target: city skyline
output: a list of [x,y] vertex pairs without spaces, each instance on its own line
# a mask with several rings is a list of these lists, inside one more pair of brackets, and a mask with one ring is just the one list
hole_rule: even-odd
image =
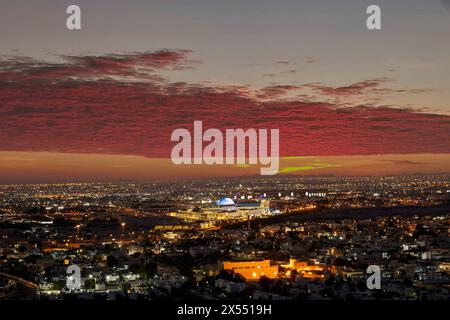
[[[238,301],[243,304],[265,300],[301,301],[310,300],[344,301],[363,300],[448,300],[449,269],[449,174],[444,175],[397,177],[276,177],[272,176],[177,182],[49,184],[0,186],[1,205],[0,210],[0,300],[35,299],[46,301],[63,300],[137,300],[151,302],[169,299],[182,302],[196,300]],[[378,284],[371,282],[370,269],[381,271]],[[72,277],[74,270],[78,270],[78,282]]]

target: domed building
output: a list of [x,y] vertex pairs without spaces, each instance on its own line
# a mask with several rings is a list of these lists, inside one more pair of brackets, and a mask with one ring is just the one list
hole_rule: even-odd
[[220,211],[226,211],[230,212],[232,211],[236,211],[236,206],[234,201],[230,198],[227,198],[223,197],[225,198],[220,198],[219,200],[215,202],[215,205],[218,206]]
[[216,201],[216,205],[221,206],[234,206],[235,204],[235,202],[230,198],[220,198],[220,199]]
[[255,200],[243,202],[241,201],[236,202],[232,199],[228,197],[223,197],[216,201],[205,203],[198,208],[194,207],[190,209],[182,211],[178,211],[169,213],[169,216],[178,218],[190,223],[193,222],[199,223],[201,228],[209,228],[217,226],[226,221],[232,222],[235,221],[244,221],[251,217],[262,216],[260,215],[268,211],[268,206],[269,202],[265,199],[261,200]]

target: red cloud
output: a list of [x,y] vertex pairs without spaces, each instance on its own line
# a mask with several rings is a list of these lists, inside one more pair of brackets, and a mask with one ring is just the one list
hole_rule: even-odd
[[336,96],[347,95],[345,96],[352,95],[357,95],[366,93],[368,90],[376,88],[388,81],[388,79],[383,78],[381,79],[375,79],[363,81],[352,84],[348,86],[336,87],[330,87],[317,84],[312,84],[306,85],[314,90],[326,95]]
[[302,88],[298,86],[288,85],[271,85],[273,86],[268,86],[263,88],[260,90],[260,94],[258,94],[258,98],[263,99],[273,99],[283,95],[289,92],[290,91],[301,89]]
[[48,80],[53,81],[77,78],[103,78],[113,76],[125,77],[146,78],[157,69],[162,69],[181,70],[185,68],[191,68],[194,61],[187,60],[187,54],[191,51],[185,50],[161,50],[153,52],[136,53],[126,54],[115,54],[100,56],[62,56],[63,63],[50,63],[42,61],[37,61],[27,57],[7,59],[0,61],[0,79],[19,80],[23,81],[32,80]]
[[413,94],[426,92],[433,91],[429,89],[397,89],[382,87],[381,86],[386,84],[391,80],[387,78],[380,78],[378,79],[371,79],[354,83],[347,86],[335,87],[325,86],[317,83],[307,84],[302,87],[309,88],[325,96],[336,97],[353,97],[363,95],[375,94],[380,95],[387,95],[393,93],[409,93]]
[[[149,77],[147,73],[136,69],[149,68],[152,72],[162,68],[190,67],[185,51],[163,52],[154,53],[123,55],[112,55],[101,57],[66,57],[65,63],[48,65],[29,59],[10,59],[0,63],[0,120],[0,151],[44,151],[140,155],[150,157],[169,157],[171,148],[170,135],[174,129],[182,127],[191,129],[195,120],[202,120],[205,128],[280,128],[280,150],[283,156],[304,155],[354,155],[404,153],[450,153],[450,117],[445,115],[424,114],[405,109],[385,107],[373,108],[363,106],[343,108],[328,103],[301,101],[266,102],[252,97],[252,90],[244,86],[223,88],[184,83],[171,83],[155,74]],[[336,88],[330,93],[353,94],[378,86],[384,80],[369,80],[348,87]],[[295,86],[273,86],[264,89],[262,94],[273,97],[299,88]],[[119,79],[128,75],[137,76],[137,81]]]

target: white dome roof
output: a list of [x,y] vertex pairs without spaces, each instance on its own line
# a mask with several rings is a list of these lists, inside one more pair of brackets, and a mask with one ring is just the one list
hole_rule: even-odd
[[235,205],[235,202],[230,198],[222,198],[217,201],[216,200],[216,205],[223,206],[230,206]]

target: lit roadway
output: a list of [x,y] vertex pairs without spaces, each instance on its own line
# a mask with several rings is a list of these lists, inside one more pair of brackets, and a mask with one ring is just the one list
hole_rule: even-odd
[[31,289],[35,290],[36,294],[39,295],[40,293],[38,285],[32,282],[18,277],[7,273],[0,272],[0,277],[6,278],[7,279],[12,280],[25,286]]

